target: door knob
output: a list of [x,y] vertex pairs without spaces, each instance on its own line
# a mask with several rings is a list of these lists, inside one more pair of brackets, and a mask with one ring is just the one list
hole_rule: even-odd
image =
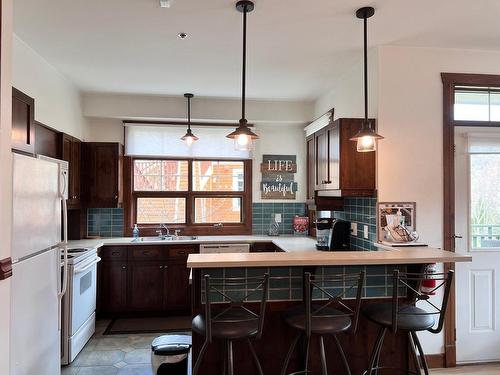
[[464,238],[460,235],[453,235],[452,238],[457,239],[461,239]]

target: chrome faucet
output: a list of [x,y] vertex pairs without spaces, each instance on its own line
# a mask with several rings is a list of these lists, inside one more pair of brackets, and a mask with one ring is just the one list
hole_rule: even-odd
[[165,237],[169,237],[170,235],[170,231],[168,227],[164,224],[160,224],[160,230],[156,232],[158,233],[159,231],[159,236],[163,237],[163,231],[161,230],[165,229],[166,232]]

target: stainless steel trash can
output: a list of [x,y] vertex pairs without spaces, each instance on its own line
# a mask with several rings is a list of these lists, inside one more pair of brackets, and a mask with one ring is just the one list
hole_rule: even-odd
[[188,371],[188,362],[190,358],[189,354],[192,344],[192,339],[190,335],[166,335],[155,338],[152,344],[151,360],[153,373],[155,375],[187,375]]

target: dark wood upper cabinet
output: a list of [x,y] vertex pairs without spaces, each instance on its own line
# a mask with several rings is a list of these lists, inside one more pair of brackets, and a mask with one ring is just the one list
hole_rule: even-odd
[[[361,129],[363,120],[359,119],[346,118],[335,121],[339,123],[340,135],[340,189],[345,191],[345,195],[356,196],[372,196],[376,188],[376,152],[358,152],[356,148],[356,142],[349,140]],[[371,119],[372,124],[375,124],[375,120]]]
[[376,160],[375,152],[359,153],[356,149],[356,142],[349,140],[362,126],[363,119],[343,118],[337,120],[310,136],[306,139],[307,149],[307,175],[308,179],[307,194],[307,199],[315,199],[315,191],[336,191],[331,196],[343,197],[348,196],[374,196],[376,186],[375,182]]
[[23,93],[16,88],[12,88],[12,124],[11,147],[16,150],[32,154],[35,153],[35,133],[34,116],[35,106],[34,99]]
[[69,175],[68,204],[68,208],[73,209],[77,209],[81,207],[82,200],[81,189],[81,160],[82,162],[81,152],[82,142],[79,140],[64,133],[60,133],[59,138],[60,136],[60,159],[68,161],[69,165]]
[[316,187],[315,152],[315,146],[314,135],[312,135],[306,138],[306,148],[307,166],[306,164],[307,172],[307,186],[306,199],[309,201],[314,200]]
[[114,143],[86,142],[83,146],[82,171],[84,200],[86,207],[93,208],[115,208],[120,206],[122,202],[122,173],[123,155],[121,143]]
[[59,139],[59,132],[52,129],[45,125],[35,121],[34,125],[35,133],[35,154],[42,155],[54,158],[58,158],[60,156]]

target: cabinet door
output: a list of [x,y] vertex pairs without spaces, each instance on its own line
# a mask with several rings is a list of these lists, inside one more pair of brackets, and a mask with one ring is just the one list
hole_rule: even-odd
[[182,261],[174,262],[169,263],[166,270],[165,287],[166,295],[164,307],[165,310],[180,312],[189,312],[191,304],[191,294],[189,280],[190,269],[187,268],[186,263],[186,259]]
[[315,133],[315,186],[315,190],[320,190],[324,189],[328,181],[328,135],[325,128]]
[[81,162],[81,142],[77,139],[70,136],[64,133],[60,133],[60,153],[59,158],[68,162],[69,164],[69,178],[68,199],[67,203],[69,208],[80,208],[81,203],[80,184]]
[[123,261],[107,261],[103,259],[100,265],[100,275],[101,279],[99,283],[99,297],[101,309],[103,313],[122,312],[126,311],[127,307],[127,276],[128,270],[127,263]]
[[306,140],[307,158],[307,195],[306,199],[313,200],[315,196],[315,191],[316,183],[315,174],[316,170],[315,163],[315,154],[314,135],[310,135]]
[[113,208],[118,206],[119,200],[119,185],[120,147],[119,143],[84,143],[84,149],[83,168],[85,175],[85,194],[87,206],[90,207]]
[[[340,124],[340,188],[350,196],[372,196],[376,186],[376,152],[357,152],[356,147],[356,143],[350,140],[362,127],[363,119],[341,119]],[[373,125],[376,121],[371,119]]]
[[146,262],[136,261],[130,264],[129,277],[129,295],[128,306],[130,311],[161,311],[163,307],[164,291],[164,277],[165,270],[164,265],[160,262]]
[[14,88],[12,88],[12,123],[11,144],[13,149],[29,153],[34,153],[35,149],[34,109],[34,99]]
[[328,177],[325,186],[326,189],[339,189],[339,168],[340,158],[339,135],[339,122],[337,121],[327,127],[326,131],[327,135],[328,151],[327,176]]
[[78,139],[73,138],[71,142],[70,152],[71,152],[69,172],[70,176],[69,192],[71,197],[69,204],[74,208],[79,207],[81,203],[80,184],[81,162],[81,143]]

